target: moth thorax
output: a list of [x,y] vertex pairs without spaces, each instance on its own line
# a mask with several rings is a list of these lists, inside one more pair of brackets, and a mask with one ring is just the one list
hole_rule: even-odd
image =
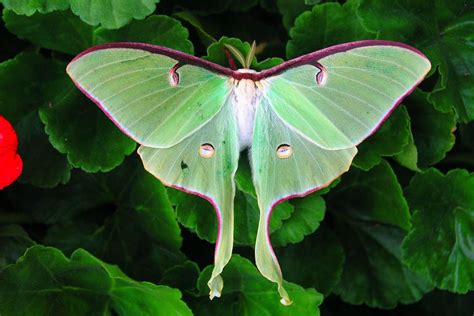
[[234,114],[236,118],[239,132],[239,141],[240,149],[242,150],[251,145],[252,139],[256,105],[258,104],[260,96],[260,92],[253,80],[249,79],[242,79],[235,82],[234,89],[234,95],[233,102]]
[[244,73],[255,73],[258,71],[251,69],[247,69],[243,68],[245,69],[238,69],[237,72]]

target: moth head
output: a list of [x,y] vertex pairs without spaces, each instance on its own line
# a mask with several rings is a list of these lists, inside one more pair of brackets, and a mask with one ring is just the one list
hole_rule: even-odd
[[255,56],[256,47],[256,43],[254,40],[253,42],[250,49],[245,57],[244,56],[237,48],[229,44],[224,44],[224,45],[240,63],[243,67],[245,69],[250,69],[253,59]]

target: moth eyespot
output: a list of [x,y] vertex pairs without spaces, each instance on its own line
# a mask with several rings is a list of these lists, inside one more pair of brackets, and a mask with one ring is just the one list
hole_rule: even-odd
[[169,82],[171,86],[177,86],[179,82],[179,77],[177,73],[170,73],[169,76]]
[[278,158],[282,159],[286,159],[290,157],[292,155],[293,151],[290,145],[286,144],[281,144],[277,149],[276,153]]
[[316,75],[316,83],[321,86],[321,85],[325,85],[325,84],[327,80],[327,71],[325,67],[318,63],[317,63],[316,67],[320,70]]
[[182,64],[178,63],[169,70],[169,73],[168,80],[171,86],[176,86],[179,84],[180,78],[178,72],[177,74],[177,70],[182,66],[180,65]]
[[206,144],[202,144],[199,148],[199,150],[198,152],[201,157],[207,159],[213,157],[215,153],[215,149],[214,148],[211,144],[207,143],[204,143]]

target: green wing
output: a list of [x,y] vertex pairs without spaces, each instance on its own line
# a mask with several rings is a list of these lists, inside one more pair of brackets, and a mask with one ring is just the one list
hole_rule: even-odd
[[399,102],[406,95],[419,83],[430,69],[430,63],[426,58],[413,50],[398,46],[382,45],[372,45],[336,52],[317,60],[311,60],[311,53],[294,62],[296,66],[290,66],[281,72],[261,80],[262,98],[257,108],[251,154],[251,162],[260,211],[260,219],[255,250],[257,267],[265,277],[277,283],[283,305],[291,302],[283,287],[282,273],[272,249],[268,233],[268,225],[273,207],[284,199],[304,195],[328,185],[336,178],[348,170],[357,151],[356,145],[373,133]]
[[[230,98],[218,114],[207,124],[196,133],[170,148],[153,148],[141,146],[138,151],[147,170],[167,185],[179,188],[206,198],[214,205],[218,219],[218,233],[215,249],[215,266],[208,284],[210,288],[210,298],[219,297],[223,286],[223,282],[220,274],[231,257],[233,241],[233,203],[235,190],[234,177],[238,163],[239,150],[237,129],[235,118],[232,114]],[[203,144],[211,145],[214,149],[214,155],[209,158],[202,158],[198,152]]]
[[419,83],[430,69],[430,63],[425,57],[409,49],[396,46],[366,46],[352,49],[348,51],[332,54],[318,60],[316,65],[302,65],[288,70],[276,76],[265,79],[267,85],[266,96],[278,117],[307,139],[325,149],[337,149],[350,148],[358,144],[372,133],[390,113],[394,106]]
[[[339,150],[325,150],[309,141],[286,125],[276,114],[272,108],[268,99],[263,99],[257,109],[251,155],[251,163],[260,211],[260,217],[255,250],[256,262],[258,268],[264,276],[277,284],[284,305],[292,303],[282,285],[282,274],[277,260],[273,252],[269,238],[268,231],[269,220],[273,207],[284,199],[303,195],[327,185],[350,167],[351,162],[357,151],[355,147]],[[281,145],[289,145],[293,153],[287,158],[278,158],[277,151]]]
[[77,86],[103,110],[115,124],[136,141],[142,145],[138,150],[146,169],[165,184],[200,196],[210,201],[216,210],[219,225],[215,251],[215,266],[209,283],[211,298],[219,296],[224,284],[220,274],[231,256],[233,241],[233,202],[235,190],[234,176],[238,163],[239,149],[237,128],[231,105],[231,87],[228,76],[222,74],[222,69],[210,71],[205,68],[218,68],[199,59],[176,51],[144,44],[130,43],[118,43],[90,49],[77,57],[68,65],[67,71]]
[[[67,71],[78,87],[90,98],[94,100],[117,126],[137,142],[148,147],[163,148],[173,146],[206,124],[217,114],[224,104],[231,90],[227,77],[197,66],[186,64],[174,71],[174,67],[178,64],[177,60],[164,55],[150,52],[142,49],[128,48],[106,48],[92,51],[77,58],[68,65]],[[178,84],[172,84],[172,80],[180,79]],[[177,76],[172,78],[174,72]]]

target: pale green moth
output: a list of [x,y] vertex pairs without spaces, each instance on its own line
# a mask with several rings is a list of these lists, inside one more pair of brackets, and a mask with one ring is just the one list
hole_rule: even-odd
[[[223,281],[220,275],[231,256],[233,244],[233,202],[235,190],[234,177],[237,168],[240,151],[249,147],[249,156],[260,209],[260,218],[255,249],[256,266],[266,278],[277,283],[282,304],[289,305],[291,301],[283,286],[282,272],[271,246],[268,230],[269,220],[273,207],[285,199],[302,196],[327,186],[349,168],[357,151],[356,146],[374,132],[406,95],[410,93],[429,71],[430,64],[427,58],[417,50],[402,43],[372,40],[341,44],[308,54],[260,72],[248,69],[230,69],[168,48],[138,43],[113,43],[92,48],[78,55],[67,67],[67,71],[79,89],[92,99],[121,130],[141,145],[138,151],[146,169],[165,184],[202,197],[211,202],[216,210],[219,226],[215,249],[214,268],[209,282],[210,298],[219,297],[223,288]],[[228,47],[243,66],[248,68],[255,49],[245,58],[238,50]]]

